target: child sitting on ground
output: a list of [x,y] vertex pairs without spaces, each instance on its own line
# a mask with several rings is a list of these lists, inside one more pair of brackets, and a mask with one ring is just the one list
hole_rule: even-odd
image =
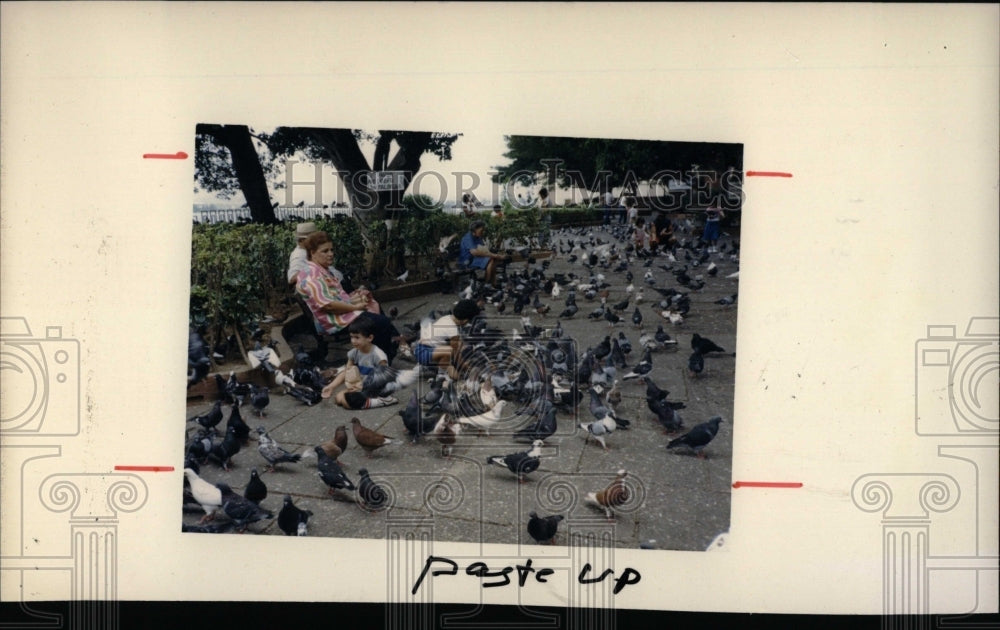
[[428,330],[421,330],[421,338],[414,348],[414,356],[420,365],[434,365],[440,369],[446,368],[451,378],[455,379],[456,375],[452,364],[461,345],[459,327],[465,325],[479,314],[480,310],[476,302],[470,299],[463,299],[456,303],[450,314],[446,315],[431,323]]
[[389,396],[370,398],[362,393],[364,377],[372,372],[376,366],[388,366],[388,360],[384,351],[374,345],[375,328],[373,322],[366,318],[356,318],[348,327],[352,349],[347,352],[347,362],[331,383],[325,386],[322,391],[322,398],[329,398],[337,388],[344,384],[344,389],[336,393],[335,402],[346,409],[359,410],[386,406],[399,403],[396,398]]

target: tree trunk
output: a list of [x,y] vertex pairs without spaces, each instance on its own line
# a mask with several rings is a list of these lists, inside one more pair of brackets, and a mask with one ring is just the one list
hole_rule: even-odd
[[226,147],[230,153],[235,173],[251,213],[252,220],[257,223],[277,223],[267,187],[266,179],[250,135],[249,127],[245,125],[206,126],[206,132],[211,134],[218,143]]
[[[337,170],[344,184],[354,209],[355,218],[359,220],[366,243],[366,265],[369,276],[373,278],[379,276],[381,260],[385,260],[386,242],[376,243],[369,234],[369,224],[385,219],[391,212],[402,209],[402,197],[421,165],[420,157],[430,144],[431,132],[403,132],[381,131],[376,143],[375,162],[374,166],[369,165],[351,131],[346,129],[310,128],[309,132]],[[373,172],[404,171],[403,186],[400,190],[382,191],[370,191],[361,176]],[[392,160],[387,159],[392,140],[396,141],[399,148]]]

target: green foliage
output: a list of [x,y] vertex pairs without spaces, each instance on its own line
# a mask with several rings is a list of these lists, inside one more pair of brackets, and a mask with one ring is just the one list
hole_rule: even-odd
[[[192,233],[191,284],[189,310],[190,322],[196,326],[205,325],[215,341],[226,330],[243,334],[250,332],[277,302],[290,293],[286,279],[288,257],[295,245],[295,223],[271,224],[194,224]],[[441,238],[453,235],[460,239],[468,230],[469,220],[461,215],[446,214],[428,198],[423,199],[407,197],[402,201],[408,209],[398,220],[392,233],[388,235],[383,221],[374,222],[369,228],[374,243],[385,243],[388,236],[388,246],[376,252],[383,265],[401,260],[397,255],[426,259],[435,258]],[[502,220],[483,213],[487,241],[496,251],[510,247],[537,246],[545,242],[550,224],[555,227],[600,221],[600,211],[580,208],[546,210],[544,214],[535,209],[516,209],[506,202]],[[348,216],[315,219],[318,230],[327,232],[334,244],[335,266],[357,282],[365,276],[365,246],[358,222]]]
[[[289,255],[295,246],[295,224],[264,225],[265,224],[198,224],[193,227],[191,266],[190,322],[195,326],[206,325],[218,334],[224,329],[244,333],[266,315],[269,309],[289,292],[286,276]],[[334,242],[336,255],[335,266],[348,274],[356,273],[362,266],[364,249],[356,221],[343,217],[316,220],[318,229],[326,231]]]
[[640,182],[662,177],[667,170],[680,174],[691,170],[694,165],[721,174],[729,168],[742,169],[742,145],[736,144],[617,139],[528,136],[504,136],[509,150],[503,155],[511,162],[497,167],[492,180],[499,183],[514,181],[529,185],[554,177],[555,183],[563,187],[574,186],[591,191],[603,191],[619,187],[633,188]]

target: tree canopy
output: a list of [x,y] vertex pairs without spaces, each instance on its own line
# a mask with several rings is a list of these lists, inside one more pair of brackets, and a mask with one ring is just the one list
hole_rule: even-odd
[[677,180],[697,167],[699,171],[720,175],[730,169],[742,171],[742,145],[734,144],[615,139],[529,136],[512,135],[504,137],[509,149],[504,155],[511,163],[495,167],[493,181],[499,183],[519,182],[526,185],[535,183],[543,178],[548,183],[554,183],[562,187],[575,187],[594,192],[604,192],[616,188],[623,188],[634,193],[639,183],[676,175]]
[[[199,124],[196,129],[195,174],[195,191],[202,189],[214,192],[222,199],[232,198],[238,190],[244,194],[254,222],[273,222],[275,218],[268,188],[281,188],[284,184],[279,178],[286,159],[301,153],[309,160],[332,164],[343,182],[354,209],[367,218],[382,218],[388,210],[402,209],[402,196],[421,166],[421,156],[428,152],[443,160],[451,160],[451,148],[459,134],[382,130],[371,132],[361,130],[303,127],[279,127],[270,133],[254,133],[247,125],[223,125]],[[396,190],[371,190],[367,177],[371,172],[400,171],[402,188]],[[373,160],[370,164],[360,148],[366,141],[376,145]]]

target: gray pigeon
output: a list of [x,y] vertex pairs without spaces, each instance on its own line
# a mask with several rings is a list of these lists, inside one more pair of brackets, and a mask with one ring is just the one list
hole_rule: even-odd
[[684,446],[698,454],[698,458],[704,458],[703,449],[714,439],[717,434],[719,429],[719,424],[724,420],[719,416],[714,416],[708,421],[695,426],[687,433],[670,441],[665,448],[670,449],[680,446]]
[[269,462],[269,470],[274,472],[276,464],[286,462],[297,463],[302,458],[301,454],[294,454],[284,449],[274,440],[269,436],[264,426],[261,426],[256,429],[259,436],[258,452]]
[[250,524],[261,520],[273,518],[274,514],[233,491],[229,484],[219,483],[215,485],[222,492],[222,508],[226,515],[232,520],[239,531],[244,531]]

